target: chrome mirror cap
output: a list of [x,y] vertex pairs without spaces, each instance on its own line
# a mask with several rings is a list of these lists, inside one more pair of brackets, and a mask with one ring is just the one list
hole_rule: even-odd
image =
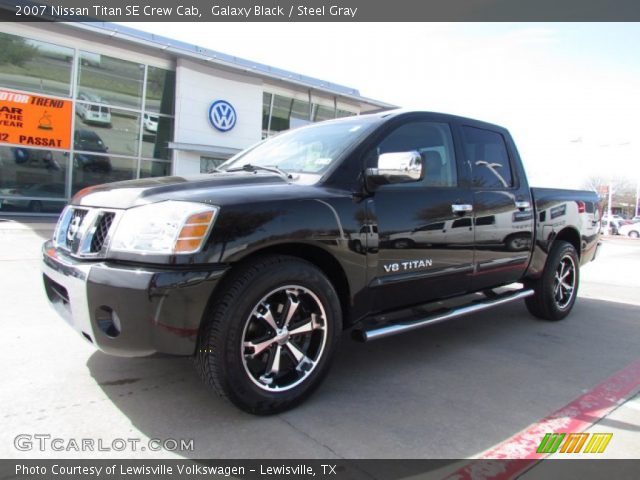
[[422,157],[418,151],[409,151],[407,152],[399,152],[385,153],[378,156],[378,168],[369,168],[366,172],[367,178],[370,184],[403,183],[420,181],[423,177],[425,172]]

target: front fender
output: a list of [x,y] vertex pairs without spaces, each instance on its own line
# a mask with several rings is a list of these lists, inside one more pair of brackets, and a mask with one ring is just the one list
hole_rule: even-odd
[[[311,199],[264,202],[231,206],[222,208],[211,235],[207,250],[210,263],[234,264],[260,253],[275,252],[294,255],[309,259],[317,259],[313,249],[320,249],[336,261],[347,280],[352,304],[355,297],[362,293],[367,284],[366,259],[366,251],[362,248],[357,248],[352,240],[358,233],[364,220],[364,204],[355,202],[348,196],[323,199]],[[318,267],[324,270],[326,266],[318,263]]]

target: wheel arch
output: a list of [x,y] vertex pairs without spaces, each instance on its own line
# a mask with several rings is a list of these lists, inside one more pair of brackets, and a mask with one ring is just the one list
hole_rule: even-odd
[[572,227],[566,227],[556,234],[550,243],[549,248],[549,252],[554,245],[558,241],[565,241],[571,244],[575,249],[579,260],[581,257],[582,249],[580,235],[576,229]]
[[235,267],[249,262],[258,257],[269,255],[280,255],[287,256],[304,260],[312,264],[323,272],[327,277],[334,287],[339,299],[343,316],[343,325],[346,327],[350,325],[351,288],[345,271],[336,258],[330,253],[318,246],[305,243],[280,243],[282,244],[271,245],[254,251],[240,259],[231,266],[230,271],[233,271]]

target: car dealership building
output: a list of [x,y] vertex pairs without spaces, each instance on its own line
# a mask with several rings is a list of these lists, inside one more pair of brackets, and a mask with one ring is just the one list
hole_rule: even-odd
[[102,23],[42,23],[3,23],[0,27],[0,214],[58,213],[73,194],[84,187],[114,181],[170,175],[185,175],[206,172],[242,149],[276,132],[318,121],[388,109],[391,105],[361,96],[357,90],[114,24]]

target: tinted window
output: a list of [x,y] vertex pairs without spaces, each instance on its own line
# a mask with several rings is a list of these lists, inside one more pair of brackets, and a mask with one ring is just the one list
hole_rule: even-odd
[[463,127],[464,135],[464,144],[466,156],[472,167],[472,183],[474,187],[487,188],[508,188],[513,186],[512,174],[507,149],[503,136],[497,132],[467,126]]
[[593,202],[585,202],[585,209],[586,213],[594,213],[595,211],[595,207]]
[[426,225],[417,229],[417,231],[430,231],[443,230],[445,226],[445,222],[436,222],[438,223],[434,223]]
[[495,223],[495,216],[491,215],[490,216],[476,217],[475,220],[475,224],[479,226],[487,225],[491,225]]
[[425,174],[423,182],[416,182],[404,184],[410,186],[437,186],[444,187],[457,185],[457,179],[452,138],[448,124],[419,121],[404,124],[394,130],[368,155],[367,162],[368,166],[377,166],[377,159],[379,155],[386,153],[417,151],[422,157]]
[[452,228],[472,227],[471,226],[471,219],[469,218],[464,218],[456,220],[452,223]]

